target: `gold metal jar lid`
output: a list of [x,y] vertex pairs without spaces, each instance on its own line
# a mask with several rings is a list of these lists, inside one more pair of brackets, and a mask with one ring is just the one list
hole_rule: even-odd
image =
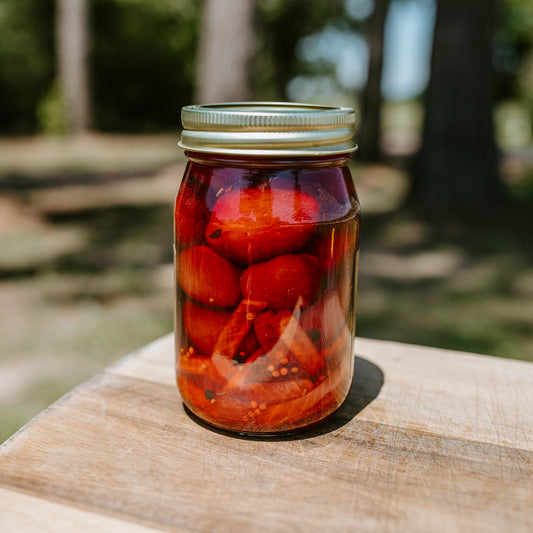
[[358,148],[353,141],[355,129],[355,112],[352,108],[293,103],[265,102],[238,102],[187,106],[182,108],[181,116],[183,129],[179,146],[186,150],[203,152],[245,155],[285,156],[313,155],[317,156],[352,152]]

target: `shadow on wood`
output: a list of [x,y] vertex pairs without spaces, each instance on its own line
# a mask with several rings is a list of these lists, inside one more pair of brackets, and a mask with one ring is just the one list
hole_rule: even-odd
[[349,392],[345,401],[335,412],[326,419],[307,429],[278,435],[243,435],[211,426],[195,415],[183,404],[184,410],[190,418],[203,427],[214,432],[240,439],[253,440],[286,441],[308,439],[329,433],[343,427],[377,397],[384,383],[384,373],[378,366],[364,358],[355,355],[354,362],[354,374]]

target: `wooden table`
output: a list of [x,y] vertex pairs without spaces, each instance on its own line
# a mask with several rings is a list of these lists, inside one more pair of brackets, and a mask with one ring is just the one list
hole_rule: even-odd
[[533,531],[533,364],[523,362],[359,338],[356,342],[356,379],[346,403],[326,425],[299,436],[264,440],[235,438],[205,429],[184,412],[174,381],[172,336],[167,336],[116,363],[51,406],[0,447],[0,531],[138,532],[155,531],[199,532],[298,531],[307,532],[422,531]]

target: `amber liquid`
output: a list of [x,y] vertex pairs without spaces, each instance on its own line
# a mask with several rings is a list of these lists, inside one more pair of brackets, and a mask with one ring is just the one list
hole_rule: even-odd
[[248,434],[272,434],[292,431],[316,423],[335,411],[344,400],[351,385],[353,369],[353,339],[355,331],[356,267],[359,233],[359,206],[345,157],[308,160],[277,161],[233,160],[189,154],[190,160],[176,200],[175,216],[176,314],[176,363],[177,381],[184,403],[196,416],[217,427]]

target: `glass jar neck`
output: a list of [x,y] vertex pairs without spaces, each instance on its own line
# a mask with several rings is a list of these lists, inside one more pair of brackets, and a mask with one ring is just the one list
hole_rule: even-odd
[[289,156],[285,157],[281,156],[254,156],[219,154],[191,151],[185,151],[185,155],[190,161],[206,165],[221,166],[248,167],[252,166],[256,168],[263,167],[309,167],[309,166],[321,168],[341,167],[347,164],[353,153],[346,153],[315,156]]

